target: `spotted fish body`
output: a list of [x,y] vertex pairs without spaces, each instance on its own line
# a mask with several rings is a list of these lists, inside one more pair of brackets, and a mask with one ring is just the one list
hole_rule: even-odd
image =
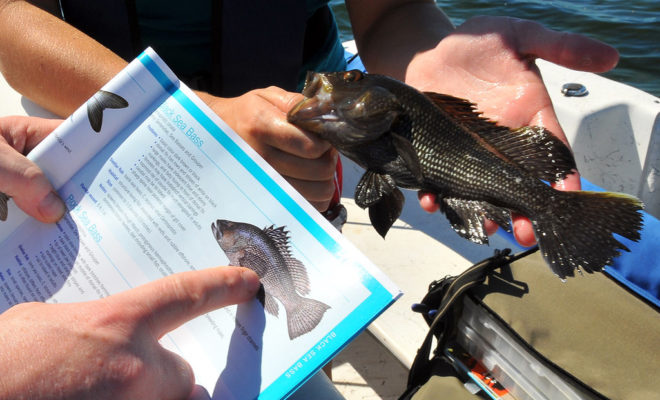
[[318,325],[329,306],[317,300],[304,297],[310,293],[310,283],[305,266],[290,253],[288,235],[283,227],[275,228],[273,226],[262,229],[250,224],[225,220],[218,220],[210,226],[216,240],[229,259],[230,265],[246,267],[255,271],[259,277],[265,292],[263,303],[265,310],[276,317],[279,313],[279,306],[278,301],[283,305],[286,314],[289,337],[293,339],[311,331]]
[[471,102],[446,95],[421,92],[396,80],[383,76],[349,72],[326,74],[310,73],[303,93],[306,97],[288,113],[288,121],[329,141],[341,152],[367,170],[356,188],[355,200],[360,207],[368,208],[372,224],[381,235],[385,235],[402,210],[403,196],[397,187],[430,192],[437,195],[440,207],[458,234],[476,243],[488,243],[488,238],[483,225],[484,216],[510,230],[510,211],[530,218],[541,250],[549,266],[560,277],[572,276],[575,270],[598,271],[620,253],[619,249],[628,250],[611,235],[616,233],[632,240],[638,240],[641,227],[641,203],[633,197],[615,193],[567,192],[557,191],[545,183],[561,180],[576,167],[569,149],[548,131],[539,127],[524,127],[514,130],[501,126],[481,117]]

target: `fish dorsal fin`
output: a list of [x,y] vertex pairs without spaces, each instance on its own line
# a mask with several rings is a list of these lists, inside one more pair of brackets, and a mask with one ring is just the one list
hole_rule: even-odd
[[461,124],[478,140],[485,142],[491,150],[503,159],[520,167],[537,178],[549,181],[556,181],[562,179],[576,167],[571,151],[566,145],[548,130],[538,126],[524,127],[512,130],[483,117],[476,109],[476,105],[466,100],[447,95],[429,92],[423,93],[437,106]]
[[305,295],[309,293],[311,285],[304,264],[293,256],[290,251],[288,231],[284,230],[284,226],[276,228],[271,226],[263,229],[264,232],[273,242],[277,248],[278,252],[282,255],[293,282],[296,292],[301,295]]
[[513,130],[509,130],[505,132],[497,133],[487,131],[481,132],[481,137],[503,154],[512,162],[537,178],[552,182],[559,181],[576,169],[576,165],[571,150],[559,139],[548,130],[538,126],[526,126]]

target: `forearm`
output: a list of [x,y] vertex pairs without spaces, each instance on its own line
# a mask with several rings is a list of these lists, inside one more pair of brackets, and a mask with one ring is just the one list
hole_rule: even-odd
[[24,1],[0,0],[0,67],[0,71],[6,80],[14,89],[35,102],[61,116],[67,116],[77,108],[126,65],[125,61],[97,42],[81,32],[50,14]]
[[405,80],[407,68],[415,56],[432,49],[446,36],[454,30],[453,25],[443,11],[437,7],[433,1],[401,1],[397,0],[378,2],[378,10],[362,5],[360,0],[346,1],[356,42],[361,59],[369,72],[385,74],[401,80]]

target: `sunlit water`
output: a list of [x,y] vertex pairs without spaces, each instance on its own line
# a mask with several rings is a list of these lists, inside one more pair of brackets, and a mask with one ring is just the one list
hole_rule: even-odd
[[[620,52],[621,58],[617,68],[603,75],[609,78],[628,84],[660,97],[660,0],[575,0],[571,1],[527,0],[507,1],[475,0],[435,1],[449,15],[456,26],[469,17],[479,15],[492,15],[509,16],[534,20],[552,29],[581,33],[608,43],[616,48]],[[340,26],[343,40],[352,39],[347,16],[342,1],[330,1]]]

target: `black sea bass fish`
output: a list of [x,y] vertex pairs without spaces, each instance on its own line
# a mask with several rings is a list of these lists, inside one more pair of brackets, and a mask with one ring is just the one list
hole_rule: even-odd
[[548,131],[539,127],[524,127],[512,130],[481,117],[474,104],[462,99],[435,93],[422,93],[411,87],[388,77],[350,71],[336,73],[309,73],[303,93],[305,98],[288,113],[289,122],[330,142],[341,152],[367,170],[354,191],[356,203],[363,208],[368,208],[372,225],[383,237],[401,213],[404,198],[397,186],[436,194],[441,208],[458,235],[477,243],[488,243],[488,238],[483,225],[484,216],[510,230],[510,211],[530,218],[542,255],[558,277],[574,276],[574,270],[597,271],[627,248],[614,238],[613,233],[637,241],[642,224],[641,201],[624,194],[587,192],[561,192],[542,181],[554,182],[562,179],[576,167],[570,149]]
[[250,224],[218,219],[211,227],[213,234],[221,248],[229,259],[230,265],[246,267],[256,271],[264,288],[265,296],[263,303],[265,310],[274,316],[278,316],[279,308],[276,298],[284,307],[286,314],[289,337],[293,339],[309,332],[317,326],[325,313],[330,307],[322,302],[312,299],[303,297],[310,292],[310,284],[305,266],[297,259],[292,256],[289,249],[288,234],[283,227],[276,228],[270,227],[262,229]]

